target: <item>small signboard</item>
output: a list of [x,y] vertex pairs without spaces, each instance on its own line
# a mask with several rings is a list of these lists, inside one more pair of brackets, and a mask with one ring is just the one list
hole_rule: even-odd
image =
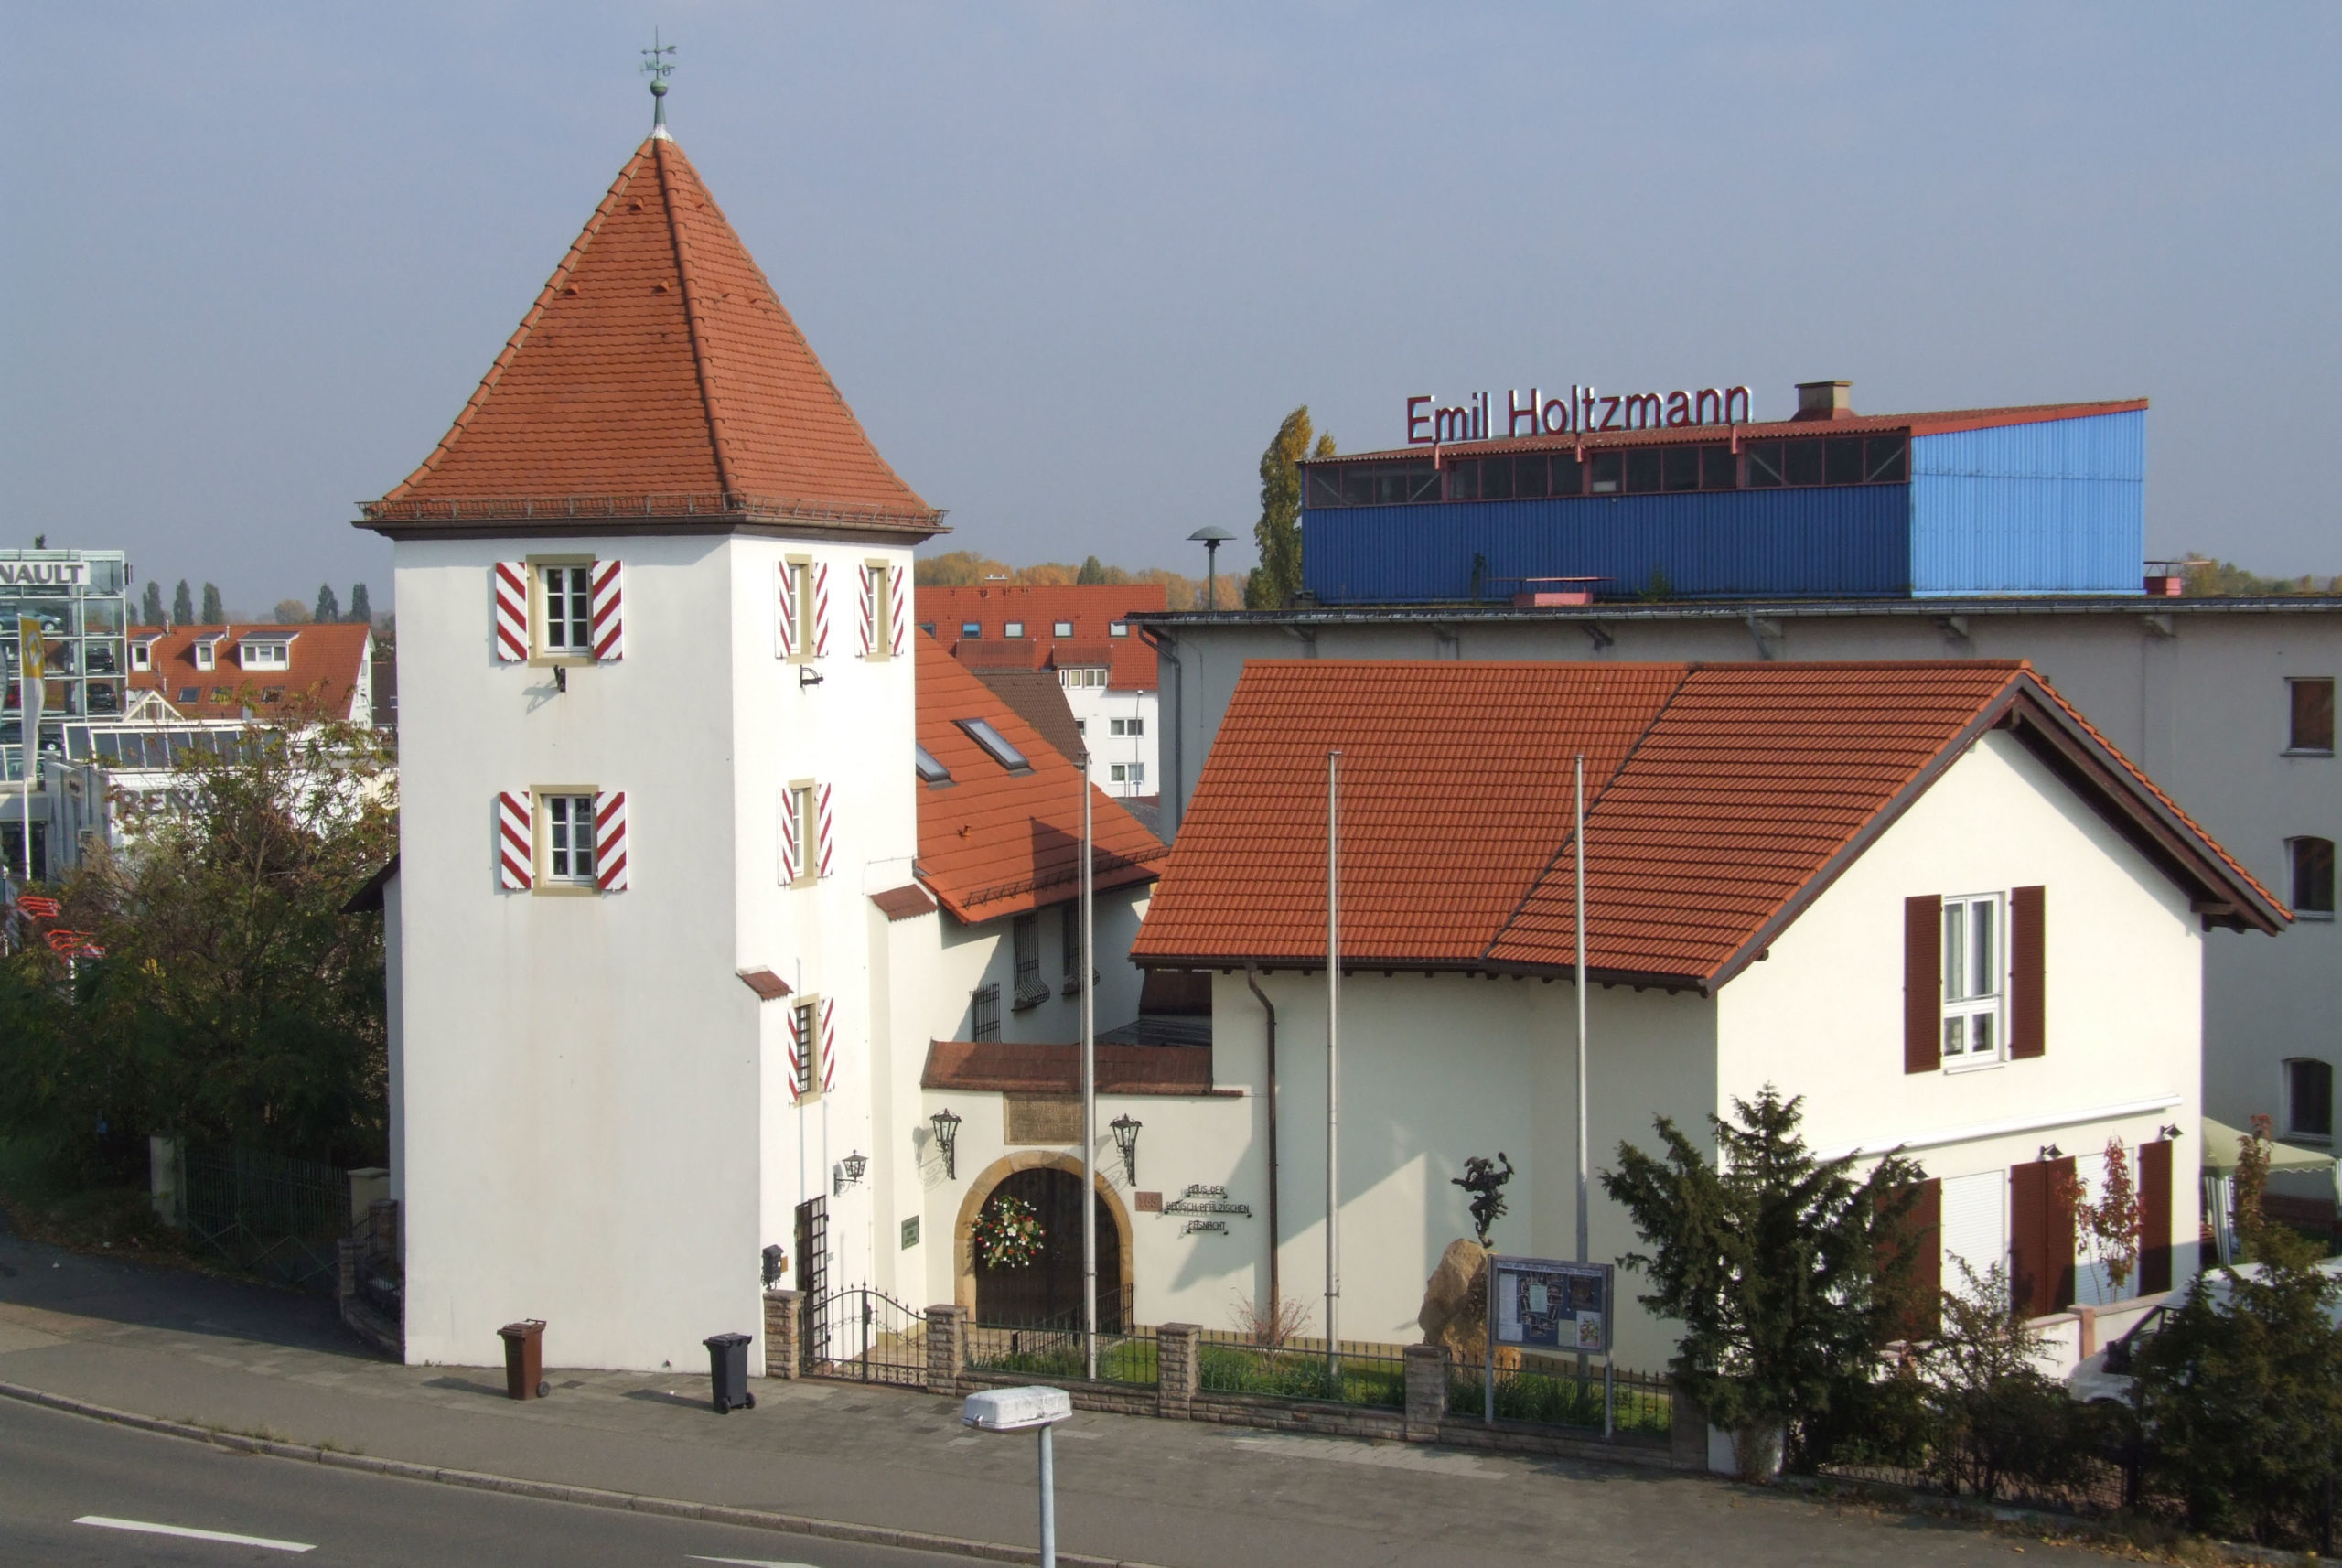
[[1608,1263],[1578,1262],[1532,1258],[1499,1256],[1491,1259],[1496,1308],[1494,1343],[1528,1349],[1608,1355],[1615,1267]]

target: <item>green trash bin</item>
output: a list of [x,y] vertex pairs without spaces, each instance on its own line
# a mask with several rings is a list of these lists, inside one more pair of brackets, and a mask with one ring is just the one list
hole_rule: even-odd
[[708,1337],[704,1341],[711,1355],[712,1403],[717,1413],[729,1413],[733,1409],[753,1409],[756,1402],[747,1386],[747,1350],[752,1337],[739,1333],[725,1333]]

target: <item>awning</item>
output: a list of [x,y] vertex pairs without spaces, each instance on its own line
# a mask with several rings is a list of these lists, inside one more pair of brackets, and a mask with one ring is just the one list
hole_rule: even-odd
[[[2240,1130],[2205,1116],[2201,1121],[2203,1169],[2227,1174],[2235,1169],[2240,1141],[2247,1135]],[[2272,1171],[2333,1171],[2337,1156],[2330,1151],[2317,1151],[2279,1142],[2272,1144],[2271,1166]]]

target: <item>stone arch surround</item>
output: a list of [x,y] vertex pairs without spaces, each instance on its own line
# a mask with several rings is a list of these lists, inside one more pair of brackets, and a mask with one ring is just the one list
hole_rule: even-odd
[[[1018,1172],[1035,1168],[1053,1168],[1080,1178],[1083,1165],[1078,1156],[1061,1151],[1029,1149],[1015,1151],[993,1162],[972,1181],[960,1207],[953,1231],[954,1299],[961,1309],[972,1316],[975,1308],[975,1278],[972,1238],[973,1220],[1003,1180]],[[1094,1177],[1094,1192],[1103,1197],[1117,1230],[1122,1279],[1133,1288],[1133,1321],[1135,1317],[1135,1288],[1133,1230],[1130,1214],[1118,1192],[1106,1181],[1102,1170]]]

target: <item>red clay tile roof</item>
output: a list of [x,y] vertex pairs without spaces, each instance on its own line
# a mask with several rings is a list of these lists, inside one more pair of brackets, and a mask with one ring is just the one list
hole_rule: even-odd
[[[132,643],[152,639],[151,669],[128,672],[131,692],[155,692],[188,718],[239,717],[248,704],[258,716],[272,717],[313,705],[332,717],[371,722],[371,712],[351,713],[351,703],[370,652],[371,628],[360,623],[317,623],[285,626],[247,624],[170,628],[133,626],[127,633]],[[238,663],[241,641],[252,637],[289,638],[288,669],[246,670]],[[215,668],[205,671],[195,665],[194,644],[215,639]],[[272,702],[263,696],[271,691],[283,693]]]
[[[1030,725],[929,636],[918,638],[917,726],[919,743],[952,774],[950,786],[919,785],[919,880],[955,918],[967,923],[992,920],[1079,897],[1081,773]],[[1120,805],[1091,785],[1094,886],[1100,891],[1153,881],[1169,850]],[[957,725],[957,720],[984,718],[1029,761],[1030,772],[1010,773]]]
[[2023,663],[1599,665],[1285,660],[1248,665],[1221,725],[1133,955],[1155,965],[1323,964],[1327,750],[1342,749],[1343,953],[1350,965],[1552,972],[1573,964],[1572,758],[1586,754],[1589,968],[1605,976],[1714,988],[1738,972],[1974,738],[1994,725],[2007,726],[2187,892],[2208,922],[2275,931],[2288,917],[2281,906]]
[[[917,622],[934,628],[934,634],[970,667],[1058,669],[1076,664],[1110,667],[1110,689],[1149,692],[1158,687],[1156,652],[1134,629],[1114,638],[1109,628],[1134,614],[1166,610],[1166,591],[1161,584],[1026,586],[998,584],[952,586],[921,585],[915,589]],[[1025,636],[1011,644],[1018,651],[1002,651],[1009,622],[1022,623]],[[1061,640],[1053,634],[1058,622],[1072,623],[1073,635]],[[972,622],[982,628],[979,638],[962,638],[962,626]]]
[[726,518],[853,524],[927,535],[940,519],[882,458],[677,144],[655,135],[637,149],[435,451],[401,484],[363,510],[368,526],[392,532],[427,532],[494,519]]
[[1047,671],[978,669],[974,671],[982,682],[1038,732],[1047,744],[1069,759],[1078,757],[1085,750],[1082,734],[1058,678]]
[[[1080,1047],[1079,1044],[932,1041],[920,1084],[926,1090],[1068,1094],[1080,1092]],[[1100,1092],[1128,1094],[1199,1095],[1213,1092],[1212,1053],[1209,1047],[1099,1044],[1094,1047],[1095,1081]]]
[[870,895],[871,902],[884,913],[891,923],[935,912],[938,904],[926,891],[914,883]]
[[1832,418],[1795,419],[1734,425],[1714,424],[1529,436],[1430,446],[1423,444],[1308,460],[1304,467],[1335,466],[1411,457],[1428,460],[1435,452],[1443,458],[1527,450],[1593,450],[1636,446],[1778,439],[1902,431],[1922,435],[2049,422],[2146,410],[2149,399],[2133,399],[1892,414],[1849,414]]

